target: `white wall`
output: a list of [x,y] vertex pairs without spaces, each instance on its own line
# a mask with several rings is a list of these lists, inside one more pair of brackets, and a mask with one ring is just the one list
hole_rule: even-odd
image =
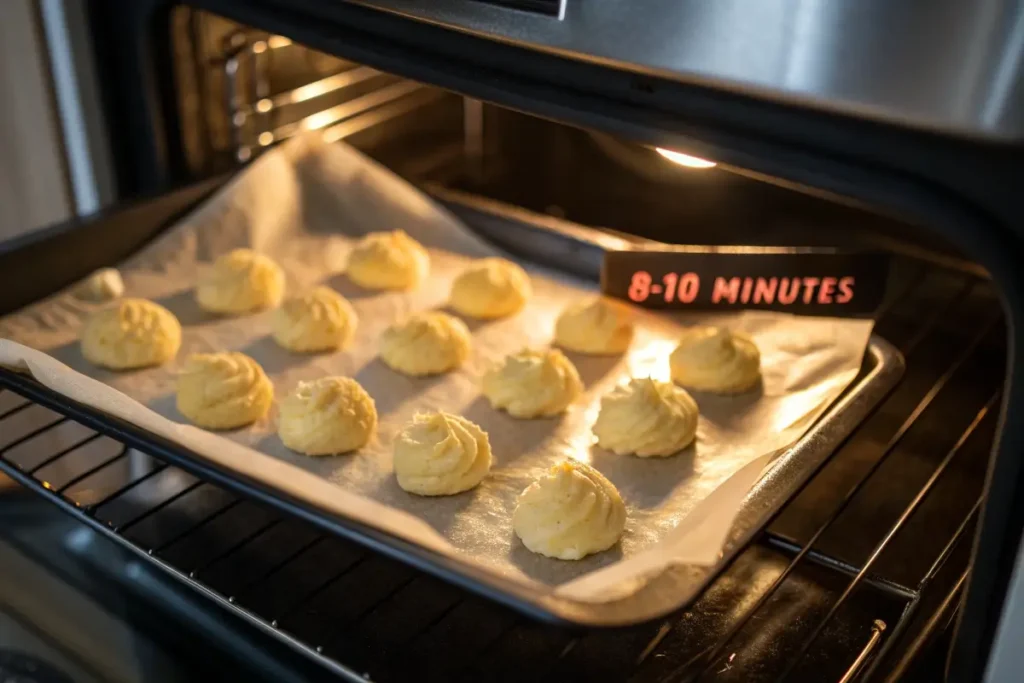
[[50,81],[46,44],[34,0],[3,0],[0,4],[0,241],[47,224],[65,219],[73,213],[73,203],[64,162],[62,135]]

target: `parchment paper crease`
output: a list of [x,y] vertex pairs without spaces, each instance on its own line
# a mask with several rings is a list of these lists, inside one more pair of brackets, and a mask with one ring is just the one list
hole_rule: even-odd
[[[303,137],[264,155],[197,211],[121,266],[128,295],[155,299],[176,314],[184,327],[183,347],[176,360],[164,367],[117,374],[90,367],[78,352],[77,337],[83,321],[96,306],[75,299],[70,289],[0,321],[0,364],[22,368],[53,389],[178,442],[212,460],[326,508],[534,586],[580,600],[608,600],[641,586],[643,579],[674,563],[713,564],[742,500],[775,454],[793,443],[857,375],[871,330],[870,321],[794,317],[783,313],[749,312],[732,315],[663,315],[637,310],[638,331],[630,352],[624,357],[594,358],[570,354],[586,383],[586,396],[562,418],[521,422],[492,409],[478,391],[479,377],[489,364],[522,347],[549,345],[555,318],[563,306],[597,287],[526,263],[536,293],[524,312],[507,320],[470,324],[474,338],[473,356],[463,369],[440,378],[412,379],[393,373],[376,358],[376,340],[386,326],[410,311],[444,306],[451,280],[472,258],[498,253],[462,224],[402,180],[343,144],[327,145]],[[298,381],[333,373],[357,378],[375,398],[380,417],[379,434],[369,446],[353,455],[314,459],[288,452],[275,435],[276,412],[251,428],[223,434],[208,433],[183,424],[174,406],[174,376],[188,353],[231,349],[249,353],[265,367],[281,399]],[[661,460],[619,457],[595,447],[590,430],[601,395],[630,375],[668,378],[667,358],[683,325],[718,323],[750,333],[762,351],[764,386],[748,395],[729,397],[694,394],[702,410],[696,446]],[[351,299],[361,319],[355,342],[348,351],[319,356],[293,355],[277,347],[269,337],[269,312],[238,318],[215,318],[197,309],[191,290],[201,269],[220,253],[242,245],[272,254],[286,270],[291,293],[324,281]],[[517,494],[548,466],[568,456],[591,462],[617,485],[628,505],[627,531],[619,547],[578,562],[562,562],[533,555],[514,537],[510,521]],[[417,411],[440,408],[465,415],[488,431],[496,458],[493,472],[477,490],[446,498],[420,498],[401,491],[394,482],[390,455],[393,436]],[[341,274],[352,238],[370,231],[403,228],[430,249],[432,262],[429,281],[412,293],[375,293],[358,289]]]

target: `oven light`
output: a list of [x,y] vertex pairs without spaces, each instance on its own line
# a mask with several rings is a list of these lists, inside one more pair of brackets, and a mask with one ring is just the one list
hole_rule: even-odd
[[666,149],[660,147],[655,149],[661,156],[677,164],[693,169],[709,169],[715,167],[718,163],[697,157]]

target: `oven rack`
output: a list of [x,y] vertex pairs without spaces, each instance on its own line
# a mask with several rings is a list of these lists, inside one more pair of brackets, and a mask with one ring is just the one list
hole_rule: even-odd
[[[307,49],[280,35],[264,35],[248,30],[239,30],[228,35],[223,42],[223,55],[217,60],[224,82],[224,97],[233,153],[236,161],[245,162],[261,151],[305,131],[322,130],[326,142],[336,142],[432,103],[445,96],[444,92],[413,81],[394,77],[367,66],[343,62],[336,72],[301,85],[273,92],[269,77],[275,53],[285,49]],[[311,102],[320,103],[315,110],[293,114],[296,106]]]
[[971,276],[916,267],[880,317],[876,331],[899,348],[908,362],[905,378],[771,524],[686,611],[627,629],[575,631],[539,624],[345,540],[326,535],[98,433],[40,404],[46,393],[30,379],[0,370],[0,470],[194,589],[348,680],[548,680],[715,681],[893,680],[911,664],[913,654],[950,620],[966,578],[969,543],[980,510],[984,472],[994,431],[1005,352],[999,305],[989,285]]

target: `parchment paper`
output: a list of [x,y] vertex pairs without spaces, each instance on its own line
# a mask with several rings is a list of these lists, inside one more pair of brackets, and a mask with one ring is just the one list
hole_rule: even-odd
[[[522,314],[496,322],[470,322],[475,347],[468,363],[458,371],[436,378],[412,379],[389,370],[376,357],[378,335],[397,318],[412,311],[444,306],[452,278],[473,258],[497,253],[457,220],[406,183],[342,143],[327,146],[310,137],[292,141],[264,155],[208,202],[121,267],[128,295],[155,299],[176,314],[184,327],[183,347],[176,360],[163,367],[119,374],[94,368],[82,359],[76,339],[83,321],[96,306],[76,299],[70,290],[1,320],[0,363],[26,369],[51,388],[184,444],[206,457],[330,509],[513,578],[581,600],[608,600],[630,591],[671,563],[713,564],[742,500],[774,456],[797,439],[857,375],[870,334],[871,321],[800,317],[779,313],[665,315],[636,310],[637,335],[625,357],[599,358],[570,354],[586,384],[585,397],[558,419],[522,421],[492,409],[478,390],[479,375],[508,352],[550,344],[556,314],[568,303],[595,290],[596,286],[524,263],[533,280],[534,296]],[[187,426],[174,407],[174,375],[189,352],[239,350],[253,356],[271,376],[279,400],[300,381],[330,374],[353,376],[374,396],[381,422],[373,443],[353,455],[309,459],[286,450],[276,435],[276,405],[268,418],[249,428],[215,435]],[[619,457],[596,447],[590,430],[602,395],[631,375],[668,378],[667,359],[684,324],[722,324],[751,334],[762,352],[764,383],[755,391],[735,398],[695,394],[701,413],[696,445],[668,459]],[[198,309],[191,293],[200,270],[218,255],[240,245],[272,254],[287,272],[290,293],[324,281],[352,300],[360,319],[355,341],[349,350],[326,355],[295,355],[278,348],[269,336],[270,312],[238,318],[215,318]],[[628,506],[627,530],[619,547],[577,562],[552,560],[527,552],[510,529],[517,494],[548,466],[568,456],[590,462],[616,484]],[[422,498],[403,492],[394,481],[390,457],[393,436],[416,412],[435,408],[462,414],[488,432],[496,459],[490,476],[475,490],[447,498]],[[431,250],[430,279],[413,293],[379,293],[360,290],[342,275],[348,247],[363,232],[403,228]]]

